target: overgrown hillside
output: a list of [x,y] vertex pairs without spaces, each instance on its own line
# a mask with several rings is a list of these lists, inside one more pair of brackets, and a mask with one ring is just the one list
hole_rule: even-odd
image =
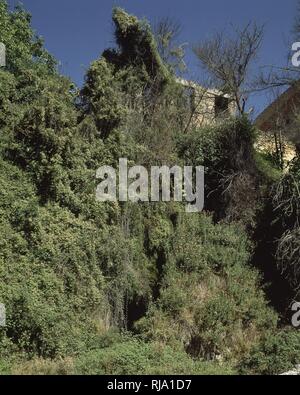
[[[299,281],[299,160],[295,162],[289,173],[284,176],[253,149],[257,132],[246,117],[231,119],[214,126],[202,128],[191,127],[183,134],[189,119],[189,100],[183,87],[177,83],[172,68],[162,61],[149,25],[120,9],[113,10],[116,45],[91,64],[82,89],[78,90],[72,82],[58,73],[55,61],[32,30],[29,15],[19,8],[10,13],[4,0],[0,0],[0,39],[7,47],[7,66],[0,69],[0,302],[6,305],[7,323],[0,330],[0,372],[31,374],[191,374],[276,373],[300,363],[300,338],[297,332],[283,328],[284,311],[272,298],[265,276],[270,271],[284,282],[290,295],[295,296]],[[96,201],[96,170],[102,165],[116,166],[123,156],[132,163],[147,167],[155,165],[204,165],[206,169],[206,207],[203,213],[187,214],[182,203],[101,203]],[[267,245],[270,250],[268,261],[263,253]],[[264,225],[268,241],[261,230]]]

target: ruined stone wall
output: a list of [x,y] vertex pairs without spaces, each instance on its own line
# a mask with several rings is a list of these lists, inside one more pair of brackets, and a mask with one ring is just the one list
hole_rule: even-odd
[[[213,89],[207,89],[193,82],[180,79],[176,80],[186,88],[186,94],[190,96],[190,109],[193,116],[192,123],[196,126],[200,127],[213,124],[227,117],[232,116],[236,114],[236,104],[232,101],[228,95],[223,95],[220,91]],[[223,102],[224,105],[227,101],[227,104],[225,107],[223,112],[222,108],[218,108],[218,101]]]

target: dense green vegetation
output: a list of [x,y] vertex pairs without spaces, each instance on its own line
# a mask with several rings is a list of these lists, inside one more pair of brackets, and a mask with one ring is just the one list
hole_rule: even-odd
[[[7,326],[0,329],[0,373],[43,374],[197,374],[278,373],[300,362],[299,333],[282,327],[284,312],[269,295],[264,275],[270,264],[274,273],[282,278],[291,295],[296,296],[299,282],[299,209],[300,161],[296,159],[288,174],[283,175],[253,149],[257,132],[246,117],[228,120],[214,126],[202,128],[192,127],[184,134],[189,117],[189,100],[183,87],[177,83],[171,68],[161,60],[150,28],[147,23],[127,14],[121,9],[114,9],[116,47],[108,50],[89,67],[83,88],[79,91],[68,79],[57,73],[55,60],[48,54],[30,26],[30,16],[20,8],[10,13],[4,0],[0,0],[0,39],[7,47],[7,66],[0,70],[0,302],[6,304]],[[95,200],[96,169],[102,165],[117,165],[119,157],[127,157],[132,164],[151,165],[172,164],[203,165],[207,168],[205,213],[188,215],[180,203],[100,203]],[[268,263],[260,251],[270,248]]]

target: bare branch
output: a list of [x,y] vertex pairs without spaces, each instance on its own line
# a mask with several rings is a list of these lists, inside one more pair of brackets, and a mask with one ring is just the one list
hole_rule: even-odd
[[186,44],[179,44],[178,40],[182,31],[181,24],[175,20],[169,17],[161,19],[153,28],[155,37],[157,42],[158,51],[163,61],[175,70],[177,70],[180,72],[184,71],[186,67],[184,60],[185,52],[185,48]]
[[[211,39],[200,44],[194,48],[194,52],[200,61],[203,68],[209,76],[213,77],[214,82],[216,87],[224,93],[229,94],[233,97],[236,102],[239,112],[243,113],[245,109],[245,102],[247,98],[245,94],[249,71],[251,64],[256,57],[262,42],[263,34],[263,27],[250,23],[242,29],[233,29],[233,36],[229,37],[222,33],[218,33]],[[249,94],[249,86],[247,91]]]

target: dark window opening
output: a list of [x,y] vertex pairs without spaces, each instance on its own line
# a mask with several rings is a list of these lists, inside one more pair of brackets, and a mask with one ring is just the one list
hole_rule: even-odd
[[228,115],[229,113],[229,99],[223,96],[216,96],[215,99],[215,116],[218,117],[224,115]]

